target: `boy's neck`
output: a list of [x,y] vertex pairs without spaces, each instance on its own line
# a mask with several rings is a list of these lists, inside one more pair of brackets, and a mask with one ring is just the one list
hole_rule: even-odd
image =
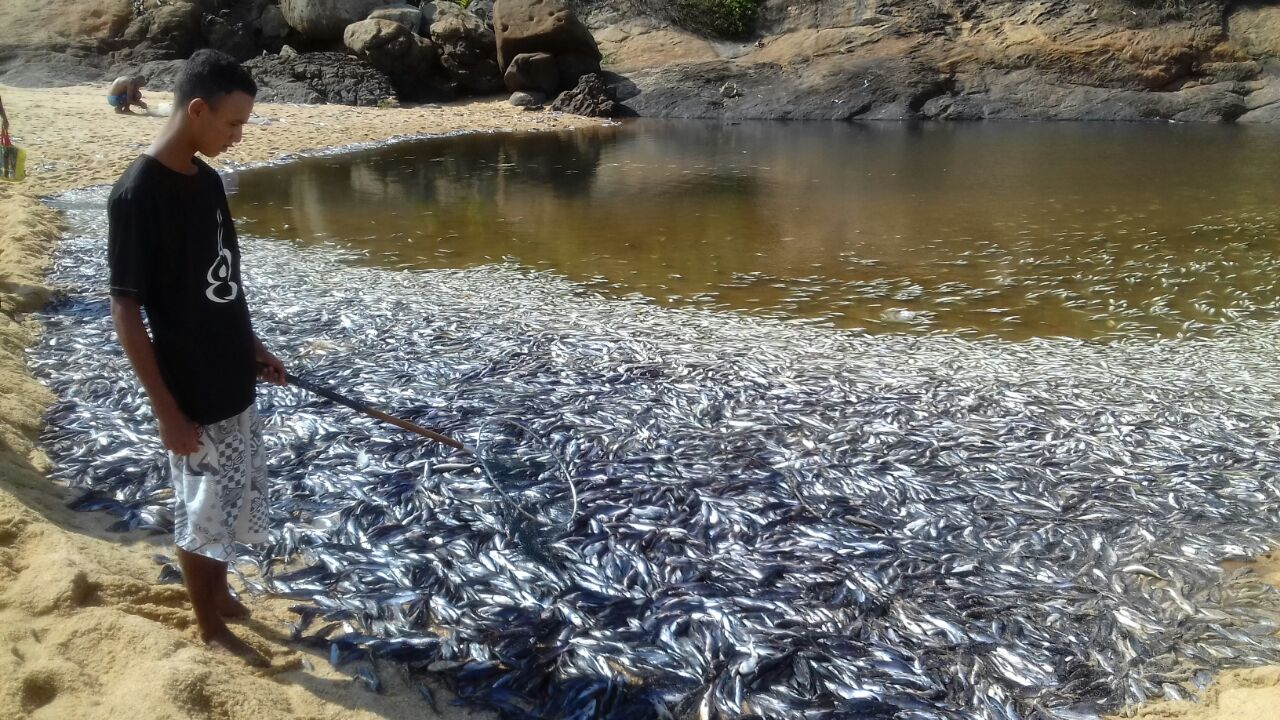
[[196,174],[197,169],[194,163],[196,148],[179,119],[175,118],[167,123],[161,133],[144,153],[157,160],[173,171],[190,175]]

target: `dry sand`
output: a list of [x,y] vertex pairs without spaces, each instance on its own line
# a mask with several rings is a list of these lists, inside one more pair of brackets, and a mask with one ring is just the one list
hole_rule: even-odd
[[[418,718],[435,716],[412,689],[392,677],[386,695],[368,693],[321,657],[285,643],[290,602],[263,597],[249,600],[256,617],[237,631],[274,658],[271,671],[255,671],[203,647],[196,638],[182,587],[155,584],[158,569],[150,555],[173,552],[166,539],[104,532],[109,519],[99,514],[70,512],[63,505],[67,497],[45,477],[47,462],[36,446],[41,414],[51,396],[27,373],[22,355],[39,330],[22,315],[40,306],[48,294],[41,282],[48,255],[60,231],[58,216],[35,199],[41,195],[114,180],[162,126],[163,118],[116,116],[106,107],[101,87],[24,90],[0,86],[18,144],[28,149],[28,178],[24,183],[0,187],[0,718],[121,719]],[[524,112],[501,103],[483,102],[433,108],[389,109],[261,105],[255,113],[265,121],[246,128],[244,142],[221,160],[240,163],[277,159],[304,150],[410,135],[458,130],[559,128],[591,123],[585,119]],[[1280,717],[1280,667],[1226,672],[1200,703],[1164,703],[1140,708],[1136,717],[1187,720],[1274,720]],[[1280,555],[1273,554],[1254,568],[1280,584]],[[440,689],[442,717],[467,717],[469,713],[448,706]],[[164,93],[146,93],[153,106],[169,103]]]

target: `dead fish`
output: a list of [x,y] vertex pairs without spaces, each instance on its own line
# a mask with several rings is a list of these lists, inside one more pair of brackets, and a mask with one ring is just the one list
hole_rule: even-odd
[[[307,365],[306,349],[325,339],[324,363],[306,367],[317,379],[469,442],[504,419],[529,427],[537,443],[506,426],[488,440],[532,471],[507,491],[513,501],[548,521],[536,539],[520,538],[511,508],[470,461],[288,388],[260,392],[273,488],[270,542],[245,552],[262,571],[261,589],[302,600],[297,639],[331,647],[335,664],[372,661],[439,678],[467,702],[518,717],[1019,718],[1088,717],[1165,694],[1221,668],[1280,662],[1274,618],[1280,596],[1253,577],[1219,571],[1220,559],[1260,554],[1280,535],[1280,413],[1273,367],[1280,335],[1276,323],[1233,319],[1207,335],[1160,341],[1137,333],[1097,343],[1057,337],[1017,343],[952,335],[872,335],[593,295],[566,279],[505,264],[458,270],[400,272],[359,265],[360,254],[245,238],[246,276],[258,331],[292,366]],[[113,338],[104,298],[103,190],[59,196],[70,231],[55,254],[50,280],[62,293],[40,316],[46,330],[31,354],[31,368],[55,393],[42,439],[56,480],[85,493],[79,507],[114,512],[133,527],[170,530],[172,494],[147,404]],[[555,469],[560,463],[577,484],[577,508]],[[555,563],[534,559],[521,545],[553,548]],[[910,285],[888,282],[880,292],[912,296]],[[450,298],[424,312],[421,297]]]

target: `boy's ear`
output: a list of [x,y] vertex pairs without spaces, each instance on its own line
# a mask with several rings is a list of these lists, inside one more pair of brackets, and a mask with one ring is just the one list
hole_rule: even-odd
[[209,104],[202,98],[197,97],[191,100],[187,106],[187,112],[188,116],[194,119],[198,118],[210,110]]

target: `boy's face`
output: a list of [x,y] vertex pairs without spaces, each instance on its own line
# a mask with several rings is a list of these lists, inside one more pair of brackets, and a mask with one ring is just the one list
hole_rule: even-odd
[[249,119],[255,98],[243,92],[237,91],[222,96],[212,105],[200,98],[191,101],[187,109],[192,124],[198,152],[210,158],[215,157],[239,142],[242,136],[242,127]]

